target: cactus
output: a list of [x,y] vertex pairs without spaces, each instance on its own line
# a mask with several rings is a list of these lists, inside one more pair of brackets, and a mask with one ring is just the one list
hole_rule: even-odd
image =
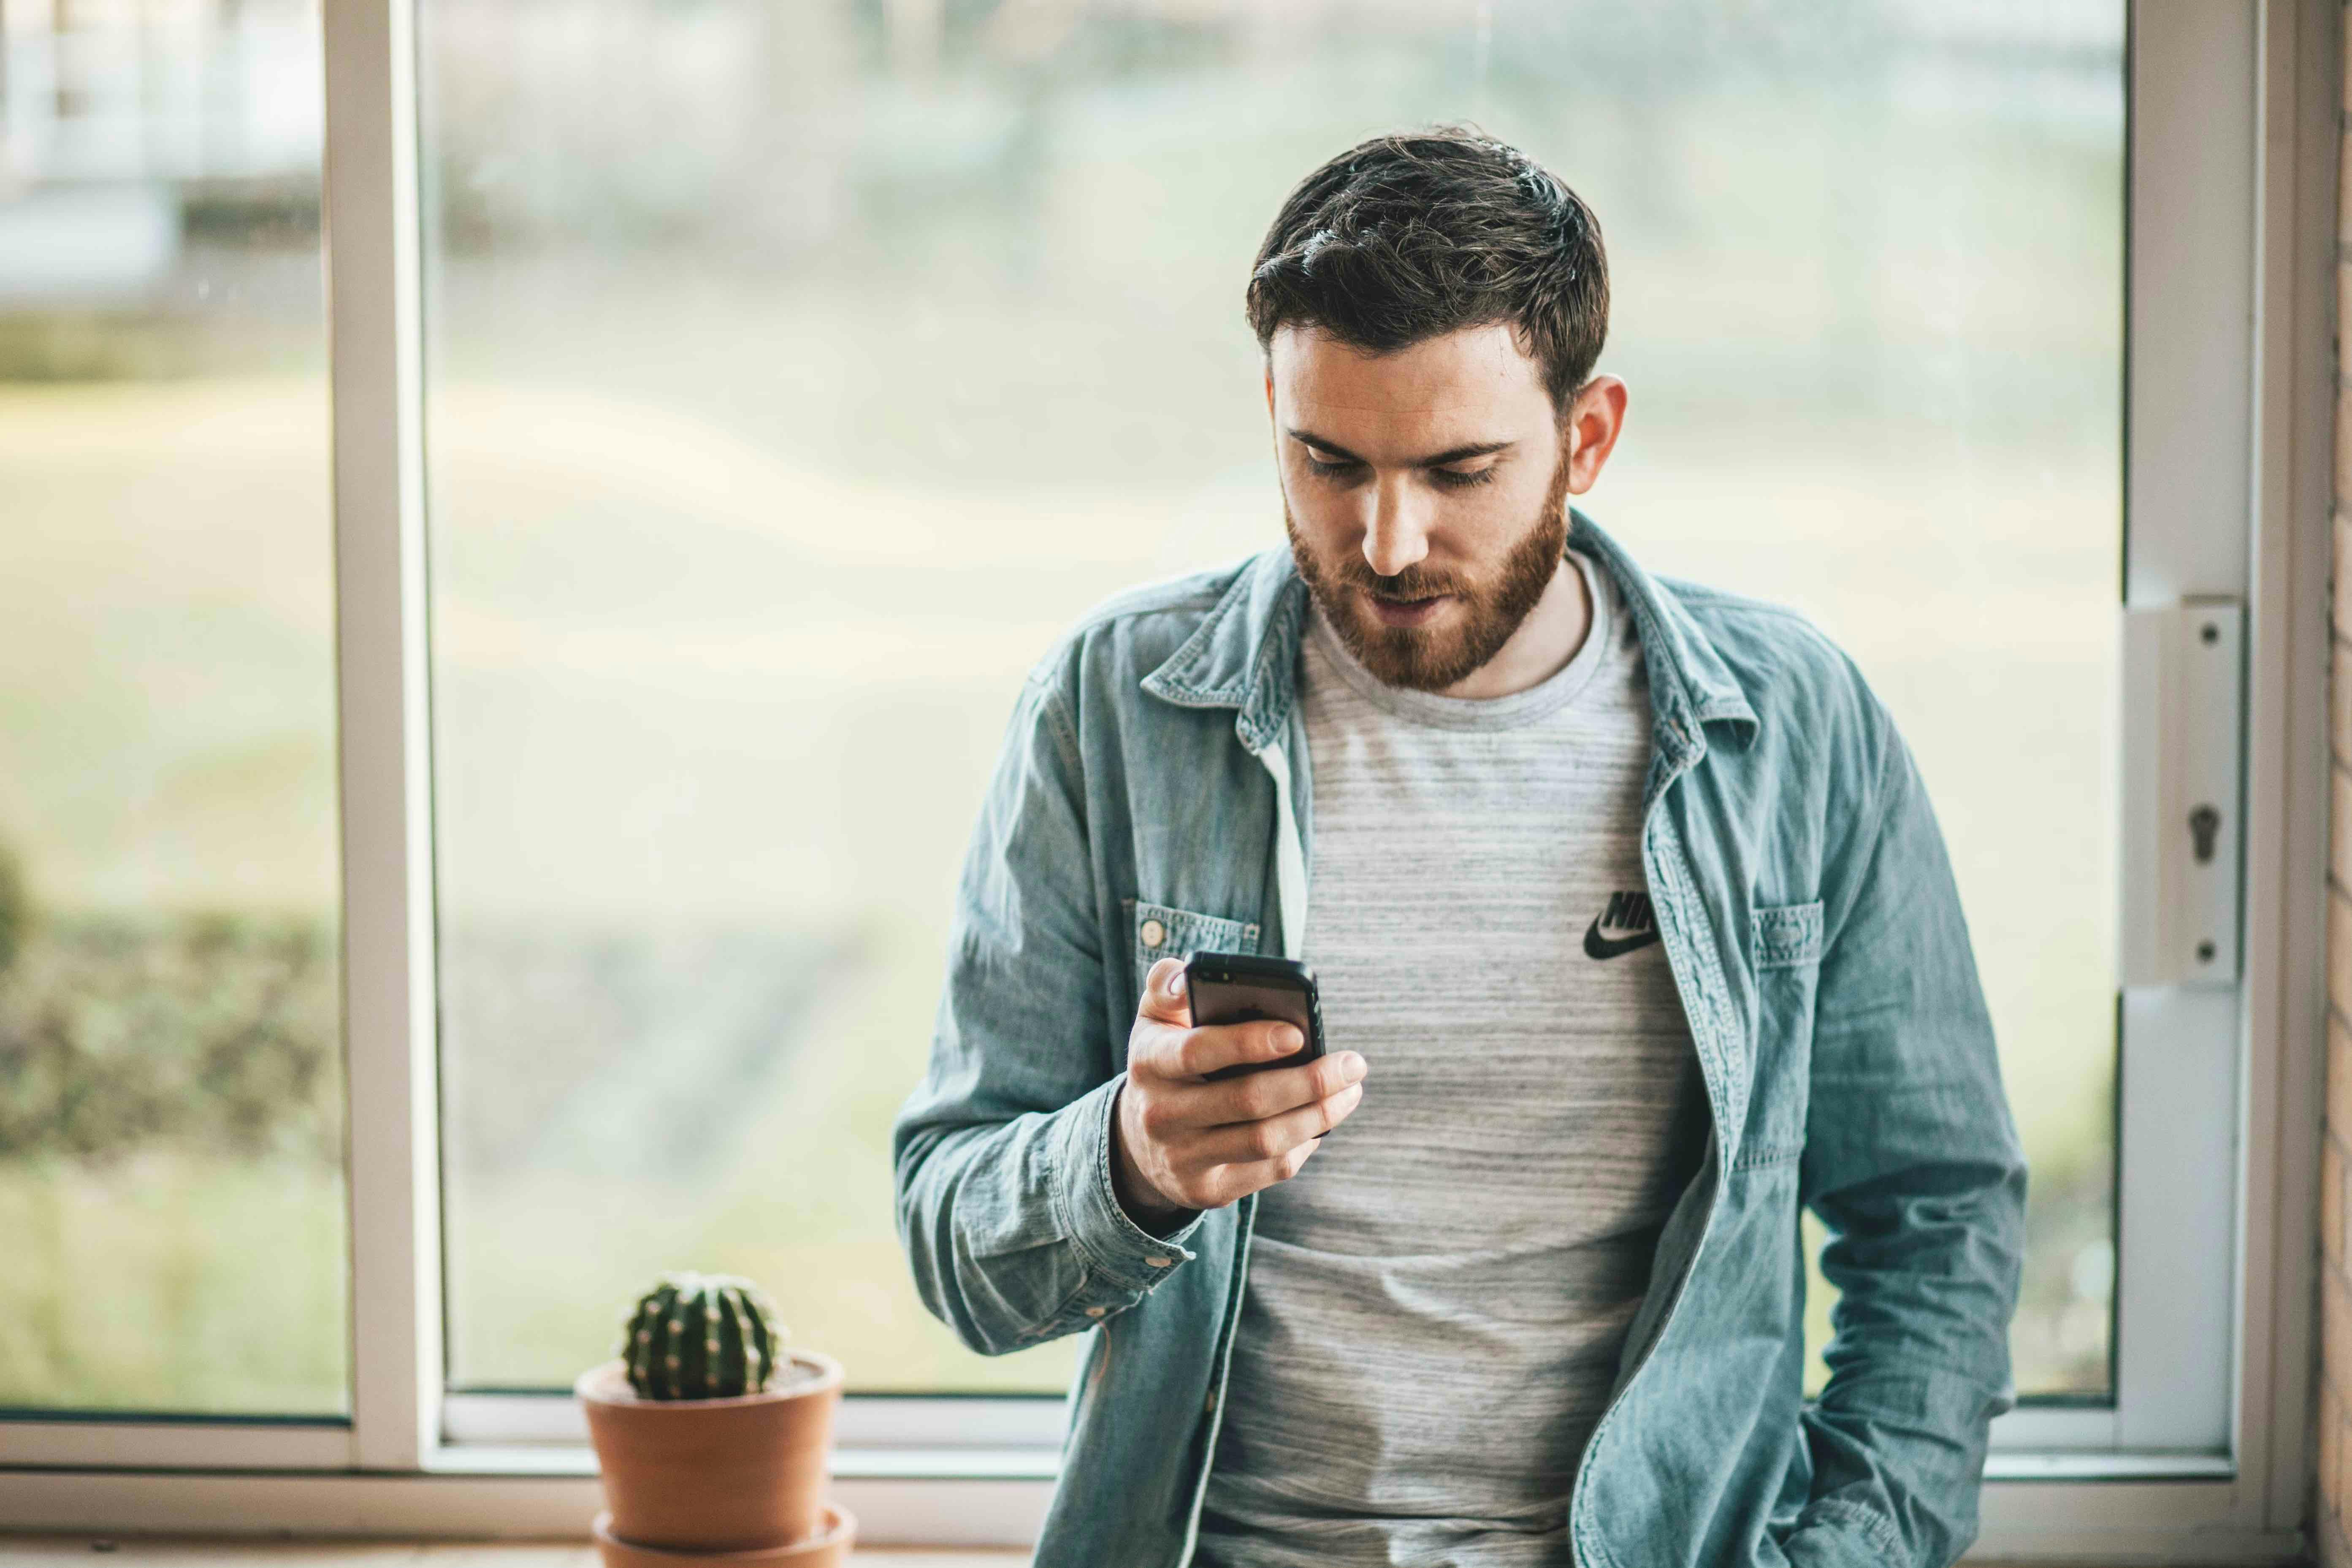
[[620,1349],[631,1387],[640,1398],[665,1401],[730,1397],[765,1391],[772,1384],[781,1362],[783,1335],[768,1296],[749,1281],[735,1277],[687,1272],[667,1275],[636,1303]]

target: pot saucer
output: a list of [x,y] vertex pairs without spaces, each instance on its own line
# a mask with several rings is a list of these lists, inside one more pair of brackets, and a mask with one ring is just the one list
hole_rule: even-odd
[[782,1546],[738,1551],[710,1552],[671,1551],[628,1542],[612,1534],[609,1511],[598,1513],[591,1528],[605,1568],[835,1568],[847,1562],[856,1530],[856,1517],[836,1504],[825,1504],[823,1509],[822,1524],[816,1534]]

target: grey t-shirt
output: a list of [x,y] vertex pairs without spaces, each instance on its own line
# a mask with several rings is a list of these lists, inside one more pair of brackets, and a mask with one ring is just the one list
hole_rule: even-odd
[[1592,630],[1568,666],[1533,689],[1497,700],[1465,700],[1386,687],[1354,662],[1318,615],[1302,647],[1302,691],[1315,799],[1314,879],[1303,955],[1317,969],[1330,1048],[1356,1048],[1370,1064],[1363,1102],[1295,1178],[1263,1192],[1196,1562],[1218,1568],[1330,1568],[1400,1564],[1499,1568],[1571,1563],[1566,1513],[1576,1463],[1604,1404],[1664,1221],[1703,1156],[1707,1115],[1694,1049],[1649,904],[1639,846],[1651,719],[1638,637],[1602,570],[1574,554],[1595,606]]

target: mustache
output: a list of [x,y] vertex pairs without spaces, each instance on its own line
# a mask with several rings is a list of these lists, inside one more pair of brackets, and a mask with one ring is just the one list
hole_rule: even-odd
[[1393,575],[1382,576],[1371,571],[1359,557],[1341,569],[1340,575],[1345,584],[1359,589],[1376,600],[1390,603],[1408,603],[1438,595],[1461,592],[1464,584],[1454,574],[1429,572],[1412,566]]

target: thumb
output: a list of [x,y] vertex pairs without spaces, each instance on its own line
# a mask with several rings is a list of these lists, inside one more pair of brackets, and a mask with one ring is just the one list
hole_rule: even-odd
[[1190,1026],[1192,1020],[1189,999],[1185,988],[1185,965],[1182,960],[1170,957],[1158,960],[1149,972],[1139,1012],[1139,1016],[1181,1026]]

